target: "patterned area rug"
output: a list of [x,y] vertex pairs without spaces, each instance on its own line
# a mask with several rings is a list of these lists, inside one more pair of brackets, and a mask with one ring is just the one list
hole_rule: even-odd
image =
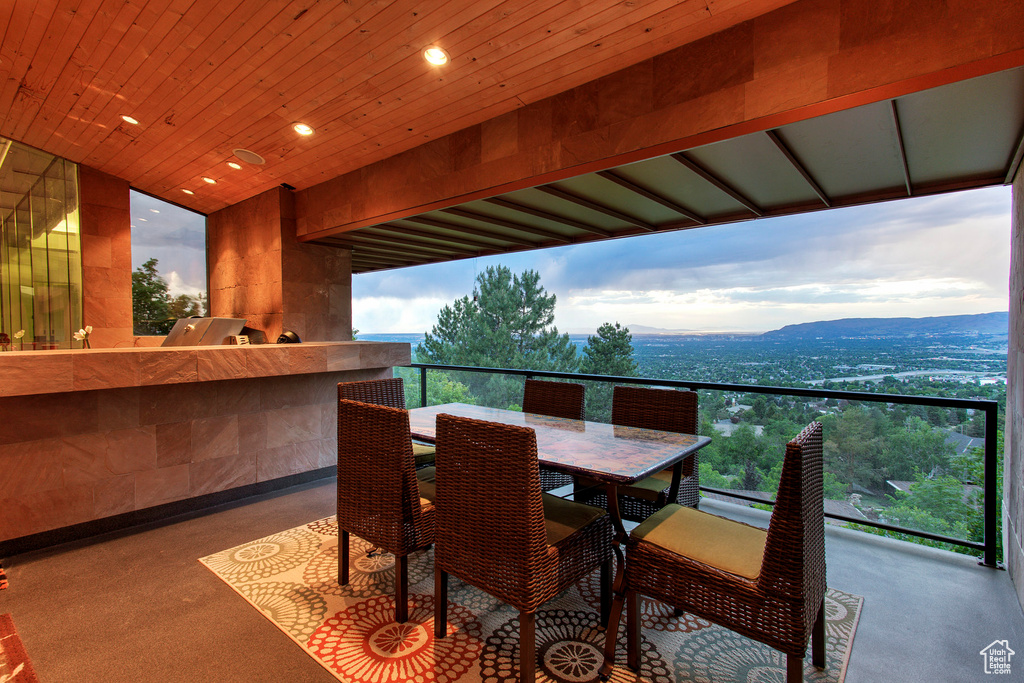
[[20,638],[15,628],[12,616],[8,614],[0,614],[0,683],[38,683],[38,679]]
[[[393,556],[372,554],[368,543],[352,537],[350,585],[342,587],[337,584],[338,530],[333,516],[211,555],[199,560],[272,621],[339,680],[352,683],[400,681],[513,681],[518,675],[518,611],[451,576],[449,584],[448,637],[435,641],[433,634],[433,563],[431,550],[411,554],[409,565],[410,620],[404,624],[394,623],[393,584]],[[674,618],[669,607],[645,598],[640,605],[643,622],[641,671],[637,675],[625,667],[625,639],[621,629],[613,681],[766,683],[785,680],[785,657],[777,651],[691,615]],[[595,682],[601,662],[605,631],[597,626],[599,610],[597,571],[543,606],[537,616],[538,680],[571,683]],[[827,596],[827,668],[818,670],[805,659],[805,680],[838,683],[844,678],[863,598],[830,589]]]

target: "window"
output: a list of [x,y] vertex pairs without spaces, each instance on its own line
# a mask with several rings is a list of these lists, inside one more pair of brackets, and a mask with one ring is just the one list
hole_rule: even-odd
[[0,137],[0,350],[72,348],[72,334],[82,325],[82,274],[79,224],[77,166],[71,162]]
[[132,281],[134,333],[138,335],[166,335],[178,318],[207,314],[207,288],[205,216],[133,190],[130,199],[132,223]]

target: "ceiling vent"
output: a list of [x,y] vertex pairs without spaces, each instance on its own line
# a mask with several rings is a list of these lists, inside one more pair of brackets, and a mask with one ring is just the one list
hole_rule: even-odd
[[245,149],[234,149],[233,152],[234,156],[247,163],[258,165],[261,165],[265,163],[265,159],[256,153]]

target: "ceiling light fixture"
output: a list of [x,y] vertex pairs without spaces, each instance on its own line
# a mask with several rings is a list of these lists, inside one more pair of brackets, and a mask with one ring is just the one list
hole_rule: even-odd
[[123,121],[133,125],[138,125],[139,121],[132,117],[127,115],[122,115],[121,117]]
[[160,212],[159,210],[150,208],[150,212],[159,214]]
[[182,189],[182,192],[189,195],[193,195],[195,194],[192,190],[186,189]]
[[301,135],[306,136],[312,135],[314,132],[313,128],[307,124],[298,122],[292,126],[295,131]]
[[228,162],[227,165],[232,168],[236,170],[240,170],[242,167],[241,165],[235,162]]
[[423,52],[423,58],[429,63],[436,66],[444,65],[450,61],[450,56],[447,51],[440,47],[434,46],[426,48]]
[[215,179],[208,177],[203,176],[202,179],[205,182],[209,184],[216,184],[217,182]]

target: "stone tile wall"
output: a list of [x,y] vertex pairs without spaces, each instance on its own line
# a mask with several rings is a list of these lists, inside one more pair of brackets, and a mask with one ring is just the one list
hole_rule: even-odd
[[79,166],[80,193],[83,291],[83,324],[94,328],[90,341],[93,348],[108,348],[132,342],[133,332],[131,281],[131,244],[129,183],[86,166]]
[[0,434],[0,541],[6,540],[328,466],[336,464],[336,383],[391,376],[389,367],[360,370],[66,392],[0,398],[0,411],[7,426]]
[[216,316],[246,318],[250,326],[264,331],[269,341],[274,341],[284,329],[294,330],[303,341],[342,341],[351,339],[351,252],[343,249],[298,243],[296,236],[293,194],[282,188],[277,188],[212,214],[208,218],[208,242],[211,314]]

